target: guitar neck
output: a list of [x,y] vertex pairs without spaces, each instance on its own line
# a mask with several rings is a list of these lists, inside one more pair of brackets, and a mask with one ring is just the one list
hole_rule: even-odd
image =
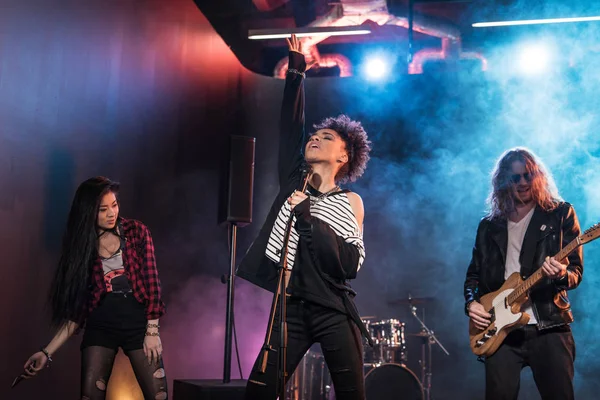
[[[512,304],[519,299],[527,293],[538,283],[544,278],[543,269],[541,267],[534,272],[531,276],[515,288],[515,289],[511,294],[507,296],[507,301],[510,306]],[[554,256],[555,260],[561,261],[567,257],[571,252],[581,245],[580,239],[578,236]]]

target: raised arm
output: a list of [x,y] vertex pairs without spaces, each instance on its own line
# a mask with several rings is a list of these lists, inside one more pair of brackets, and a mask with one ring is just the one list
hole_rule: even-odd
[[280,187],[285,186],[294,176],[298,171],[303,159],[302,151],[305,140],[305,119],[304,112],[305,104],[303,80],[305,76],[306,64],[304,56],[301,52],[301,44],[293,34],[291,40],[288,40],[289,48],[289,63],[282,103],[279,128],[280,130],[278,167]]

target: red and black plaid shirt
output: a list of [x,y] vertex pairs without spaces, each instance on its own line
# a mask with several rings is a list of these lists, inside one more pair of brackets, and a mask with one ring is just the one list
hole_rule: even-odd
[[[161,299],[161,290],[155,258],[153,242],[149,229],[139,221],[119,218],[119,223],[121,227],[121,234],[124,238],[125,244],[122,253],[123,264],[128,281],[135,297],[139,302],[145,305],[147,320],[159,319],[165,312],[165,306]],[[98,256],[92,267],[91,275],[91,296],[88,309],[88,315],[98,306],[102,297],[106,292],[106,286],[101,258]]]

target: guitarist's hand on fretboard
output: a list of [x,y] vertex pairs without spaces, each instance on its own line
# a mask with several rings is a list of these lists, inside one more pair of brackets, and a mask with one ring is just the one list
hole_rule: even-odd
[[478,329],[483,330],[488,327],[491,321],[491,316],[485,309],[482,304],[476,301],[469,303],[468,314],[471,320]]
[[563,264],[555,259],[547,256],[542,266],[542,269],[545,275],[552,279],[559,279],[563,277],[567,274],[567,264]]

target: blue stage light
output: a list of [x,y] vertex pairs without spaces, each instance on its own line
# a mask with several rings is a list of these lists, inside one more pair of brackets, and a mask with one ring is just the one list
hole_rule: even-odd
[[367,78],[371,80],[381,80],[387,77],[389,73],[389,65],[383,58],[379,57],[370,57],[364,65],[364,73]]
[[554,56],[553,53],[553,48],[547,43],[529,43],[522,46],[518,51],[518,67],[521,72],[528,75],[533,75],[543,73],[549,70],[553,61]]

